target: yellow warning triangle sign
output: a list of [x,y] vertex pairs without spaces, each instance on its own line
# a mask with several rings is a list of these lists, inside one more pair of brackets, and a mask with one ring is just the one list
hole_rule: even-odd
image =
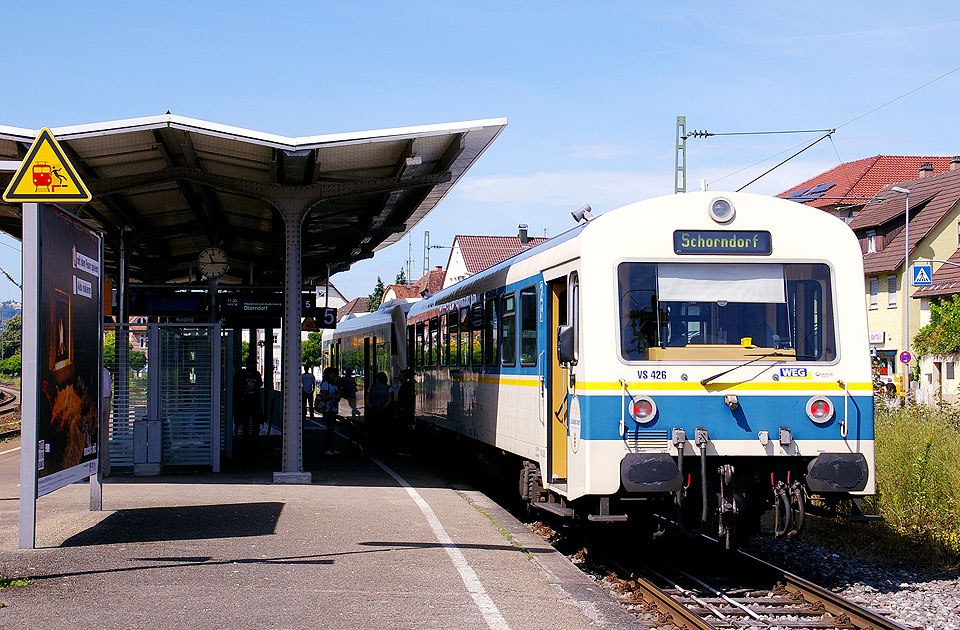
[[47,128],[43,128],[37,137],[3,195],[3,201],[20,203],[29,202],[52,202],[57,201],[78,203],[90,201],[92,197],[61,148]]
[[316,331],[317,329],[316,323],[312,317],[306,317],[303,321],[301,328],[302,331]]

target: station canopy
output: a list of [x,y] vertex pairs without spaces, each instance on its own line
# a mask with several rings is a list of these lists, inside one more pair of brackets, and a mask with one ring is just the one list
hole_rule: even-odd
[[[302,223],[302,278],[322,282],[330,265],[331,274],[348,269],[350,265],[397,241],[434,208],[506,126],[502,118],[371,131],[290,138],[168,114],[157,116],[50,129],[93,196],[91,203],[63,206],[104,231],[106,272],[116,275],[122,242],[131,281],[153,283],[181,282],[196,276],[198,254],[212,245],[224,249],[231,263],[222,283],[283,284],[286,233],[280,207],[291,202],[309,209]],[[0,161],[21,161],[39,130],[0,126]],[[20,205],[0,203],[0,231],[22,238]],[[0,173],[0,185],[6,187],[13,173]]]

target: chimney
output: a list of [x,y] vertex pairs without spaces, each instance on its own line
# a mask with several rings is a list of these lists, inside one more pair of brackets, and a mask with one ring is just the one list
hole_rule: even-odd
[[931,162],[925,162],[921,164],[919,171],[919,178],[924,178],[928,176],[933,174],[934,169]]
[[522,245],[526,245],[528,242],[528,224],[519,224],[519,239]]
[[950,162],[949,166],[949,170],[952,171],[957,170],[960,166],[960,156],[953,156]]

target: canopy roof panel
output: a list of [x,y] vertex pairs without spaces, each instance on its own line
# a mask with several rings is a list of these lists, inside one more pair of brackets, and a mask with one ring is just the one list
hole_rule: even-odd
[[[248,282],[252,274],[256,283],[280,283],[284,268],[284,225],[278,207],[296,205],[309,210],[302,224],[303,278],[324,279],[328,263],[333,274],[397,241],[432,210],[507,125],[505,118],[293,138],[167,114],[156,116],[50,129],[93,195],[91,203],[67,207],[106,232],[106,268],[115,276],[122,238],[132,281],[159,283],[186,279],[202,250],[213,245],[223,248],[230,256],[230,270],[222,282]],[[39,130],[0,126],[0,161],[22,160]],[[21,206],[0,203],[0,229],[21,239]],[[0,185],[6,186],[13,173],[0,173]]]

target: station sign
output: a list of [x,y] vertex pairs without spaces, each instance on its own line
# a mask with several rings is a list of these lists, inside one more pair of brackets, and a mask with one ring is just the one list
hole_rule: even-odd
[[129,295],[129,314],[136,316],[161,317],[173,316],[187,318],[198,321],[209,321],[209,300],[207,292],[191,291],[178,291],[160,288],[139,288],[134,285],[128,285]]
[[36,202],[40,203],[59,202],[84,203],[90,201],[92,196],[65,154],[48,129],[43,128],[38,135],[4,193],[3,200],[9,203],[25,203]]
[[[247,290],[221,293],[218,299],[218,306],[221,315],[233,317],[281,318],[284,313],[283,292],[274,290]],[[331,310],[335,313],[333,317],[335,325],[336,309],[325,309],[316,305],[316,296],[312,293],[301,293],[301,315],[305,317],[312,317],[317,318],[318,324],[325,319],[325,310]]]

